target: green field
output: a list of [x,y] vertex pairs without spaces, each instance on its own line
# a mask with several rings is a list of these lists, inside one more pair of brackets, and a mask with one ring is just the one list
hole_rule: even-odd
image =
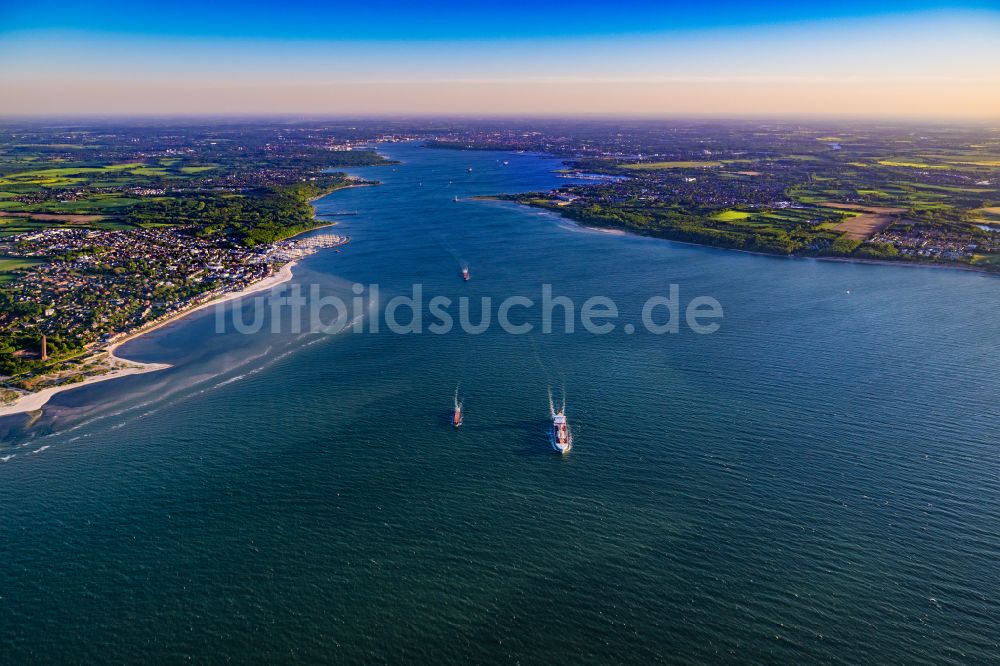
[[934,165],[923,162],[911,162],[895,160],[879,160],[878,164],[883,166],[912,168],[925,169],[944,169],[949,168],[945,165]]
[[36,220],[29,218],[0,216],[0,238],[15,234],[36,231],[57,226],[70,226],[77,228],[108,230],[118,230],[132,228],[132,226],[123,221],[110,218],[83,222],[73,221]]
[[747,219],[753,215],[752,213],[742,211],[729,210],[723,211],[712,216],[712,219],[725,222],[729,222]]
[[12,273],[17,270],[27,268],[44,263],[43,260],[18,257],[12,257],[0,255],[0,283],[4,283],[12,280],[17,276]]
[[172,179],[184,180],[192,176],[220,168],[214,164],[179,166],[179,159],[160,159],[157,164],[152,165],[139,162],[133,162],[95,166],[91,164],[80,163],[72,166],[64,166],[39,169],[16,170],[16,164],[7,163],[0,178],[0,187],[23,192],[23,188],[62,188],[85,185],[90,186],[105,186],[153,184]]
[[37,265],[44,262],[40,260],[20,257],[12,257],[0,255],[0,272],[8,272]]
[[[190,180],[197,177],[192,173],[184,173],[182,168],[125,159],[113,164],[103,164],[93,161],[71,161],[62,156],[54,156],[44,153],[37,155],[25,155],[22,150],[5,152],[0,148],[0,211],[27,213],[74,214],[111,214],[120,213],[142,201],[120,190],[130,187],[161,187],[165,183]],[[60,224],[59,220],[36,220],[32,222],[7,219],[0,224],[0,233],[7,234],[34,228],[33,223]],[[117,223],[94,225],[87,223],[94,228],[119,228]],[[64,148],[57,143],[45,147]],[[211,165],[193,167],[201,171]],[[43,159],[46,166],[40,168]]]
[[184,174],[196,174],[214,170],[219,169],[218,165],[200,165],[198,166],[188,166],[182,167],[178,170]]
[[984,254],[977,254],[973,256],[973,264],[982,267],[995,268],[1000,268],[1000,255],[996,254],[982,255]]
[[664,162],[659,162],[628,164],[622,165],[623,168],[631,170],[653,170],[676,169],[704,168],[717,167],[722,166],[722,163],[717,161],[666,161]]

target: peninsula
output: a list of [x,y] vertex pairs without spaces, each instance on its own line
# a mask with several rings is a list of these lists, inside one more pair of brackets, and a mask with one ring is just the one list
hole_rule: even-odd
[[486,127],[457,127],[430,142],[431,147],[549,153],[565,160],[567,185],[546,191],[499,197],[547,209],[587,226],[616,229],[667,239],[769,254],[823,257],[859,261],[888,261],[989,271],[1000,271],[1000,141],[994,128],[985,125],[949,126],[938,125],[736,121],[630,121],[624,128],[619,121],[544,121],[535,122],[530,128],[511,123]]

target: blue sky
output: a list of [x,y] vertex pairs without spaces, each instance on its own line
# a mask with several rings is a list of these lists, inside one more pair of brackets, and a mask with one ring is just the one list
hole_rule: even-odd
[[904,2],[826,1],[733,2],[729,0],[677,2],[545,1],[508,0],[504,2],[450,1],[430,0],[405,2],[381,0],[351,2],[286,0],[281,2],[253,0],[240,2],[183,0],[158,3],[112,0],[96,3],[60,0],[48,0],[42,4],[4,1],[0,7],[0,32],[53,29],[143,35],[293,39],[404,40],[440,40],[613,35],[776,24],[805,21],[901,14],[933,10],[995,10],[1000,8],[998,1],[969,0],[955,3],[930,0]]
[[382,114],[608,114],[914,116],[1000,119],[1000,2],[781,2],[777,3],[697,2],[444,2],[192,2],[148,3],[111,0],[97,4],[48,0],[41,11],[29,3],[0,1],[0,115],[237,113]]

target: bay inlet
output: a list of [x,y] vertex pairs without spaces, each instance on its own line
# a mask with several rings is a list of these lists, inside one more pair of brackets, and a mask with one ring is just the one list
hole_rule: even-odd
[[[168,662],[214,652],[238,661],[299,660],[562,663],[573,653],[585,661],[916,663],[995,659],[1000,582],[991,554],[1000,550],[996,423],[1000,422],[1000,324],[995,277],[969,272],[783,259],[580,229],[550,213],[475,196],[549,189],[565,183],[558,160],[527,154],[422,149],[418,144],[395,144],[384,151],[400,165],[354,170],[382,186],[341,190],[316,202],[319,213],[357,212],[336,218],[350,245],[305,257],[295,265],[291,282],[351,301],[354,284],[378,285],[386,301],[421,284],[426,293],[457,299],[536,297],[543,284],[577,304],[601,295],[615,303],[621,313],[611,334],[542,332],[537,310],[522,310],[517,319],[538,325],[529,335],[510,335],[495,326],[480,334],[315,333],[268,320],[258,333],[217,332],[214,313],[207,309],[125,343],[117,352],[123,358],[171,367],[59,393],[29,427],[24,416],[0,418],[1,606],[7,619],[0,650],[10,662],[75,660],[130,661],[138,644],[150,658]],[[712,296],[726,311],[717,332],[655,335],[641,327],[642,303],[674,284],[687,296]],[[562,457],[548,443],[550,391],[573,424],[573,450]],[[463,427],[452,426],[455,393],[462,396]]]

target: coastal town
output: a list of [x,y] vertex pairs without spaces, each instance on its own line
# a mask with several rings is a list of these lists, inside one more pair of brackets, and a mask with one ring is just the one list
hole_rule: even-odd
[[[341,188],[373,184],[331,168],[389,164],[371,149],[372,134],[356,139],[351,133],[239,125],[179,130],[127,125],[76,130],[29,127],[9,129],[0,144],[0,405],[21,401],[30,394],[138,368],[107,353],[120,341],[211,302],[284,279],[294,261],[321,249],[341,247],[349,238],[320,228],[337,224],[335,220],[317,218],[310,201]],[[378,133],[379,140],[396,141],[392,134]]]
[[8,257],[57,259],[23,273],[5,288],[5,298],[14,306],[0,311],[0,324],[8,338],[22,343],[12,355],[16,362],[36,362],[44,365],[5,387],[5,403],[21,397],[19,390],[33,391],[108,373],[129,364],[107,359],[104,352],[124,338],[149,329],[207,303],[256,288],[264,289],[281,267],[322,249],[342,246],[350,240],[345,236],[324,232],[250,249],[230,243],[203,239],[182,228],[110,231],[55,228],[19,235],[4,252]]
[[[32,308],[39,315],[37,330],[50,339],[71,336],[86,345],[112,336],[114,331],[129,330],[176,311],[184,310],[192,301],[209,299],[227,292],[238,291],[270,276],[281,264],[301,258],[323,247],[338,247],[349,239],[333,234],[316,235],[302,240],[292,239],[252,249],[196,237],[186,227],[165,229],[144,229],[131,232],[63,229],[57,228],[21,235],[5,254],[11,257],[38,258],[57,257],[61,259],[24,273],[7,288],[8,295],[23,309]],[[0,322],[6,323],[11,313],[0,313]]]

